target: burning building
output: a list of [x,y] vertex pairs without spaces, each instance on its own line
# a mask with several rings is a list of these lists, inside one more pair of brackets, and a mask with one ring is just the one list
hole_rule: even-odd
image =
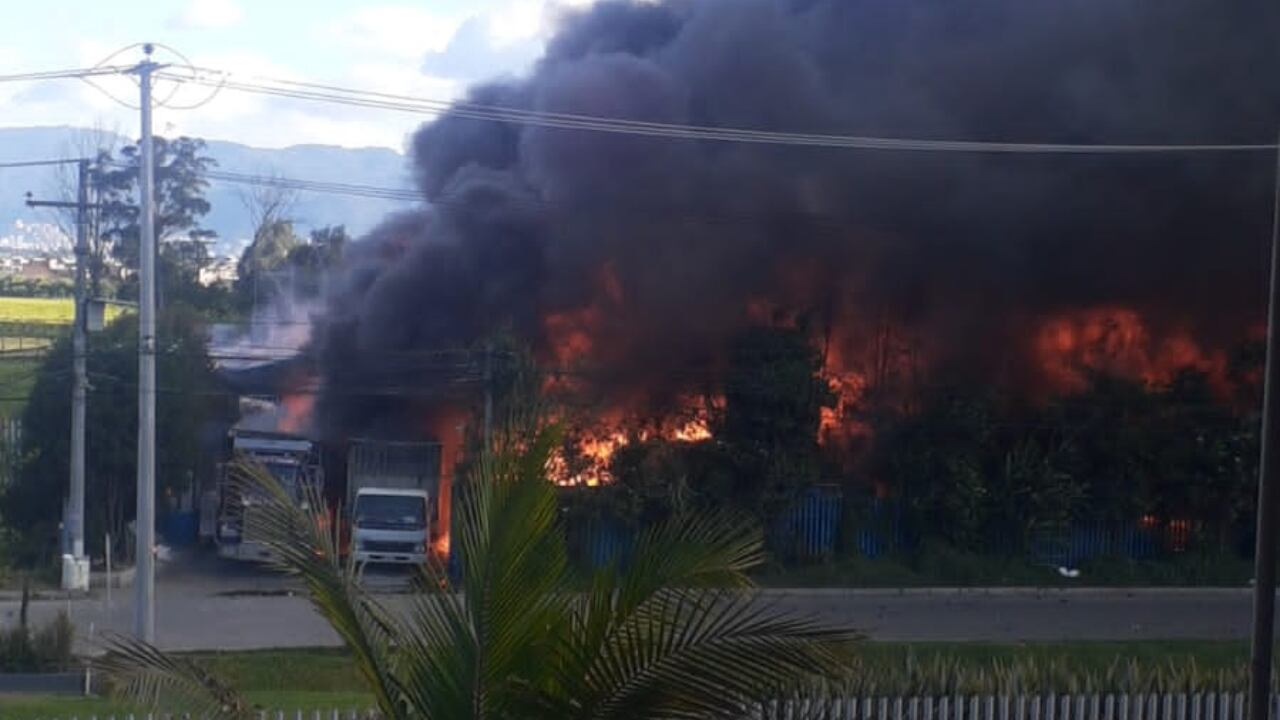
[[544,368],[596,399],[598,430],[581,450],[605,458],[626,439],[628,417],[659,417],[645,432],[700,439],[711,432],[696,407],[713,408],[729,342],[746,327],[805,319],[838,400],[823,412],[822,436],[849,438],[868,432],[858,410],[876,398],[900,402],[939,373],[1034,394],[1071,389],[1090,368],[1159,383],[1185,365],[1219,376],[1229,355],[1261,322],[1275,157],[1265,152],[1170,152],[1131,154],[1014,154],[832,149],[707,140],[676,132],[653,136],[474,118],[464,103],[530,112],[599,116],[665,124],[820,134],[1032,142],[1172,145],[1270,143],[1280,125],[1280,5],[1266,0],[1221,4],[1184,0],[1156,3],[1085,0],[1051,6],[1014,1],[877,3],[863,0],[605,0],[566,17],[528,75],[486,83],[414,135],[409,153],[424,207],[392,218],[349,249],[314,341],[321,383],[317,427],[330,435],[410,433],[453,437],[472,404],[479,369],[459,352],[503,332],[527,342]]

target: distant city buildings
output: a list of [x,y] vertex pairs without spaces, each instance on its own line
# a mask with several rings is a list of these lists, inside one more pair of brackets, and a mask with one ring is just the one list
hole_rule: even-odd
[[[75,260],[73,241],[54,223],[27,222],[20,219],[14,221],[10,229],[0,234],[0,276],[45,281],[74,280]],[[204,285],[234,282],[237,276],[237,257],[222,256],[213,258],[199,273],[199,282]],[[113,258],[106,258],[112,275],[123,275],[123,270]]]

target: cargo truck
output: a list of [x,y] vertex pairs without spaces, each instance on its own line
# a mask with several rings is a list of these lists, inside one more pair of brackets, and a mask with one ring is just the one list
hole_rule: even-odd
[[[232,454],[236,458],[259,464],[277,480],[298,506],[305,506],[308,486],[317,490],[323,489],[323,476],[317,445],[313,441],[286,433],[236,428],[229,433]],[[215,542],[219,556],[232,559],[264,561],[270,559],[271,553],[260,538],[255,537],[251,517],[264,498],[232,481],[230,466],[224,465],[220,472],[218,487],[218,508],[215,535]]]
[[431,548],[432,523],[439,484],[441,451],[439,443],[421,442],[397,442],[363,439],[349,441],[346,464],[347,482],[346,516],[349,522],[350,550],[357,565],[378,564],[421,564],[426,562]]

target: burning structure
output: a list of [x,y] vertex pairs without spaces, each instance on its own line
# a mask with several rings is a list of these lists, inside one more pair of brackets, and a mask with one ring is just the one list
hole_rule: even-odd
[[[469,410],[480,368],[457,353],[501,332],[522,340],[562,386],[591,396],[596,427],[579,449],[604,461],[630,437],[706,438],[722,387],[727,350],[736,334],[764,323],[805,327],[836,398],[824,412],[820,432],[825,440],[865,436],[864,410],[873,402],[905,403],[915,389],[943,375],[1031,396],[1075,388],[1088,370],[1104,370],[1155,384],[1188,365],[1223,380],[1229,354],[1257,331],[1262,315],[1274,157],[1259,152],[1168,152],[1120,155],[893,152],[709,141],[676,132],[660,137],[487,120],[449,111],[415,133],[409,150],[424,208],[394,217],[349,249],[314,341],[320,387],[316,426],[327,435],[430,433],[450,446]],[[465,102],[539,113],[567,113],[661,123],[824,134],[1034,142],[1180,144],[1271,142],[1280,123],[1280,5],[1264,0],[1218,5],[1191,0],[1150,3],[1085,0],[1054,6],[1010,1],[873,3],[861,0],[606,0],[566,17],[529,75],[475,86]]]

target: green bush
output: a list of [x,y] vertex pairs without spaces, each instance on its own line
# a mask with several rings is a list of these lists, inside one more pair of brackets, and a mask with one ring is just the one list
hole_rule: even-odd
[[66,670],[73,666],[73,654],[74,626],[65,612],[59,612],[58,616],[51,622],[32,631],[26,623],[22,622],[11,628],[0,630],[0,672],[54,672]]

